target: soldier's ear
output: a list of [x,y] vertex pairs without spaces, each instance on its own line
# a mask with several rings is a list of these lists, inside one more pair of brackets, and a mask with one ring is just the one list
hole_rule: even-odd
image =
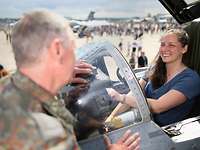
[[62,54],[64,50],[63,49],[62,43],[60,39],[56,38],[55,39],[54,38],[50,44],[49,49],[48,49],[50,54],[54,59],[62,57]]

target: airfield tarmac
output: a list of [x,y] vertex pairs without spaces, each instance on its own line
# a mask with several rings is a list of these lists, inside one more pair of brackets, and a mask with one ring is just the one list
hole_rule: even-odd
[[[127,60],[129,60],[130,56],[127,56],[127,53],[128,45],[132,44],[134,40],[133,39],[131,36],[107,36],[105,35],[101,37],[99,36],[93,36],[95,37],[91,40],[92,39],[87,40],[86,38],[76,38],[77,42],[77,48],[87,43],[91,42],[108,41],[115,45],[117,48],[119,43],[121,40],[123,43],[123,49],[122,53]],[[16,68],[15,62],[11,46],[9,41],[6,40],[6,37],[4,33],[2,32],[0,32],[0,64],[1,64],[9,71],[15,70]],[[153,34],[144,34],[142,38],[139,41],[140,45],[142,45],[143,49],[144,50],[149,62],[151,62],[157,54],[159,46],[159,41],[161,34],[162,33],[155,33]],[[137,51],[136,54],[137,56]]]

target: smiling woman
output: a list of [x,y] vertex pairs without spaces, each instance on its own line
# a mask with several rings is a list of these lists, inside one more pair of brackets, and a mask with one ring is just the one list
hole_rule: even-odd
[[153,86],[155,89],[158,88],[165,83],[171,79],[176,75],[185,69],[186,67],[182,61],[183,54],[186,53],[188,48],[189,38],[186,32],[181,30],[174,30],[174,29],[166,32],[166,33],[161,39],[160,49],[159,50],[160,56],[157,61],[154,74],[152,75],[151,79]]
[[[187,51],[189,39],[187,33],[180,29],[173,29],[168,31],[167,31],[161,39],[161,43],[159,51],[159,56],[157,62],[156,60],[155,68],[153,73],[150,77],[148,82],[144,89],[150,109],[153,114],[154,121],[161,126],[166,125],[185,119],[191,110],[196,98],[200,93],[199,87],[200,83],[200,78],[197,73],[189,68],[183,63],[182,58]],[[115,100],[128,104],[131,106],[135,107],[134,98],[130,93],[124,96],[122,96],[114,90],[112,90],[108,93],[113,97],[115,97]],[[111,116],[115,115],[119,111],[114,110]],[[122,109],[116,107],[116,109],[122,111]],[[123,108],[124,110],[127,108]]]

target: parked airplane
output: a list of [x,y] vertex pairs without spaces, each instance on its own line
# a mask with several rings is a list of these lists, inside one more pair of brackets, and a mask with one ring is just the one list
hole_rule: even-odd
[[112,23],[104,19],[105,20],[101,19],[98,19],[94,17],[95,11],[90,11],[89,15],[88,15],[87,19],[83,20],[72,19],[68,19],[68,21],[69,21],[74,33],[78,33],[78,37],[81,38],[85,37],[90,38],[88,37],[92,38],[92,34],[91,34],[93,30],[94,27],[96,27],[112,25]]
[[106,20],[100,19],[98,19],[94,17],[95,11],[90,11],[89,15],[88,15],[87,19],[83,20],[72,19],[68,21],[73,25],[85,26],[90,27],[100,26],[107,25],[111,25],[112,23]]

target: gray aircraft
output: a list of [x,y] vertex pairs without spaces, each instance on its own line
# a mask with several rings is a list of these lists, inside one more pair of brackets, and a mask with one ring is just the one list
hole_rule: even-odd
[[[100,150],[106,149],[102,134],[107,134],[114,143],[119,138],[120,138],[125,131],[129,129],[133,132],[139,132],[141,136],[141,150],[200,150],[200,115],[199,117],[200,108],[199,101],[195,106],[193,110],[198,110],[195,112],[191,112],[187,119],[167,126],[161,127],[156,124],[153,120],[145,97],[135,74],[116,47],[106,41],[102,43],[95,43],[87,45],[77,50],[77,55],[79,59],[83,59],[94,66],[92,74],[87,76],[80,75],[88,80],[89,84],[84,86],[78,85],[72,85],[64,87],[61,92],[61,95],[64,99],[66,94],[72,98],[69,109],[80,122],[80,127],[78,137],[79,143],[82,149],[85,150],[91,149]],[[192,21],[200,16],[200,1],[178,0],[179,1],[169,0],[159,0],[163,5],[174,17],[180,24]],[[122,113],[115,117],[112,121],[106,122],[105,121],[117,104],[117,102],[112,100],[110,96],[107,93],[107,88],[112,88],[121,93],[127,93],[131,91],[136,100],[137,107],[132,108],[127,111]],[[200,74],[200,63],[199,59],[200,55],[199,50],[199,41],[196,37],[200,35],[200,22],[191,22],[185,27],[190,36],[191,36],[192,44],[196,43],[196,46],[189,46],[192,50],[189,56],[190,66]]]

